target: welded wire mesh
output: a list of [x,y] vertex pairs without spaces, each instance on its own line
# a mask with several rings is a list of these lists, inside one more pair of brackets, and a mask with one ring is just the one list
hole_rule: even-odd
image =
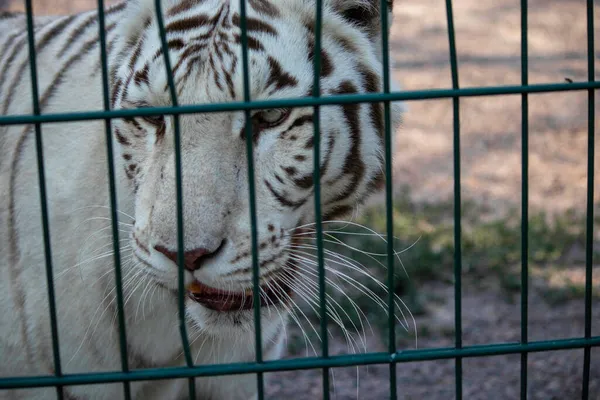
[[[302,98],[253,101],[250,96],[248,61],[248,43],[245,0],[240,0],[242,57],[244,80],[244,101],[221,104],[178,105],[164,27],[160,0],[155,1],[172,106],[131,110],[110,110],[109,87],[103,0],[98,0],[98,12],[104,103],[103,109],[75,113],[41,114],[39,99],[32,6],[30,0],[25,0],[26,6],[33,109],[33,115],[0,116],[0,125],[35,124],[35,130],[41,201],[53,353],[54,375],[50,376],[0,378],[0,389],[56,386],[58,397],[63,399],[62,386],[123,382],[125,399],[131,397],[129,385],[131,381],[188,378],[190,398],[195,398],[195,377],[256,373],[258,398],[264,398],[263,373],[274,371],[321,368],[323,372],[323,397],[329,398],[329,368],[387,363],[390,367],[390,398],[397,398],[396,367],[400,362],[455,359],[455,398],[462,398],[462,362],[463,358],[515,354],[521,354],[521,399],[527,398],[527,353],[566,349],[581,349],[585,353],[582,379],[582,399],[589,399],[591,348],[600,345],[600,337],[592,337],[592,291],[593,227],[595,91],[600,85],[595,79],[594,1],[587,0],[587,40],[588,80],[579,82],[530,85],[528,81],[528,0],[521,0],[521,86],[505,86],[460,88],[452,0],[446,0],[447,21],[452,88],[394,92],[390,91],[388,25],[386,13],[381,13],[383,60],[383,92],[358,95],[335,95],[321,96],[320,83],[323,0],[315,1],[315,30],[314,83],[312,96]],[[392,169],[390,101],[414,101],[442,98],[452,99],[454,126],[454,249],[455,309],[455,346],[451,348],[438,348],[398,351],[396,347],[393,291],[389,290],[389,343],[387,352],[333,356],[329,354],[328,344],[324,262],[322,242],[320,187],[320,106],[382,102],[384,106],[385,132],[388,286],[392,288],[394,275]],[[179,116],[183,114],[224,112],[241,111],[245,112],[250,214],[252,225],[252,256],[254,281],[254,309],[256,362],[212,365],[195,365],[192,359],[184,318],[183,279],[183,200],[182,196]],[[107,146],[115,272],[122,369],[114,372],[67,374],[62,372],[58,338],[50,238],[44,173],[43,138],[42,124],[95,119],[105,120]],[[314,108],[314,167],[317,255],[318,262],[322,349],[322,356],[272,361],[263,361],[258,288],[259,267],[252,131],[250,112],[256,109],[309,106]],[[462,342],[461,305],[461,208],[460,97],[509,95],[521,94],[522,109],[521,316],[521,339],[519,343],[495,343],[465,347]],[[121,267],[112,145],[111,118],[172,114],[174,118],[175,157],[177,198],[179,287],[180,330],[186,365],[181,367],[158,368],[132,371],[128,366],[121,280]],[[585,331],[582,336],[560,340],[531,342],[528,338],[528,169],[528,94],[558,91],[588,91],[588,138],[585,315]],[[385,10],[388,2],[380,0],[380,8]]]

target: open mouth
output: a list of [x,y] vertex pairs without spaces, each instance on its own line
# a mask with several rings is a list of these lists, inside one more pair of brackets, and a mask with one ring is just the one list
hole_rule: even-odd
[[[248,289],[241,292],[237,292],[213,288],[196,280],[186,287],[188,297],[192,300],[210,309],[221,312],[251,310],[254,306],[253,289]],[[286,302],[290,298],[292,291],[290,285],[279,279],[274,279],[270,284],[261,286],[259,291],[260,303],[260,307],[271,306]]]

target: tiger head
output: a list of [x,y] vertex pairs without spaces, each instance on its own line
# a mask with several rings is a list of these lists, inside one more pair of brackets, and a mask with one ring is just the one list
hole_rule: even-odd
[[[196,325],[214,333],[252,320],[252,230],[244,111],[185,114],[179,116],[185,271],[187,311]],[[309,239],[315,216],[313,167],[315,110],[311,107],[257,109],[249,112],[253,149],[257,240],[261,305],[283,310],[294,287],[294,253],[306,254],[302,249]],[[178,240],[176,183],[175,120],[172,116],[124,118],[114,122],[123,170],[135,199],[135,225],[131,241],[136,255],[150,274],[164,287],[177,291],[177,256]],[[240,7],[239,0],[162,0],[162,8],[174,87],[179,105],[237,102],[245,101]],[[384,181],[384,103],[320,106],[320,149],[321,207],[323,220],[334,220],[348,215],[371,194],[382,189]],[[247,34],[249,93],[253,101],[312,96],[313,90],[313,62],[315,55],[315,2],[311,0],[247,0]],[[322,50],[320,56],[320,87],[322,96],[383,92],[379,0],[327,0],[323,1]],[[132,0],[127,6],[120,33],[122,47],[112,65],[112,105],[116,110],[173,105],[153,0]],[[397,129],[402,111],[401,103],[391,103],[391,132]],[[388,0],[388,12],[391,21],[392,0]],[[279,320],[278,313],[269,314],[275,320]]]

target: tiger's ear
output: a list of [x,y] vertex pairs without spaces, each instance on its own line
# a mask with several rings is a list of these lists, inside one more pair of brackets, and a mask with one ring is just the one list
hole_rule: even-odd
[[151,6],[152,1],[142,0],[128,0],[126,3],[126,7],[124,12],[124,16],[119,27],[119,37],[123,40],[131,44],[136,43],[141,33],[148,22],[151,21],[154,16],[154,10]]
[[[367,32],[372,40],[378,40],[381,36],[381,16],[380,12],[381,4],[381,0],[329,0],[331,7],[350,23]],[[393,17],[392,9],[394,0],[386,0],[386,12],[388,16],[388,30],[392,23]]]

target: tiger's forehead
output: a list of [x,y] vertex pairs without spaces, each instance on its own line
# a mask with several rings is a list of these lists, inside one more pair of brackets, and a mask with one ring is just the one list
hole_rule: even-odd
[[[181,2],[166,11],[165,27],[173,73],[180,103],[189,104],[240,101],[244,101],[244,82],[241,25],[241,18],[237,9],[238,1],[209,0]],[[284,1],[275,6],[273,2],[256,0],[250,2],[246,20],[249,88],[252,100],[262,99],[310,96],[313,78],[314,38],[314,27],[304,13],[287,13],[284,18],[281,13],[284,5],[290,6],[293,2]],[[143,74],[145,79],[136,79],[135,83],[149,86],[152,93],[165,97],[164,104],[169,103],[163,52],[159,41],[145,43],[145,56],[131,64],[136,64],[137,76]],[[324,34],[321,68],[321,75],[325,78],[332,73],[333,63],[331,59],[336,53],[335,48],[347,52],[352,49],[351,39],[337,39],[330,30]]]
[[[184,0],[182,1],[178,1],[173,6],[169,7],[166,13],[167,17],[176,16],[194,10],[202,8],[204,10],[221,6],[222,5],[226,5],[231,8],[238,8],[240,4],[240,0]],[[247,0],[246,3],[249,7],[249,11],[253,11],[272,18],[280,17],[281,13],[277,4],[289,2],[289,0],[278,1],[264,0]]]

